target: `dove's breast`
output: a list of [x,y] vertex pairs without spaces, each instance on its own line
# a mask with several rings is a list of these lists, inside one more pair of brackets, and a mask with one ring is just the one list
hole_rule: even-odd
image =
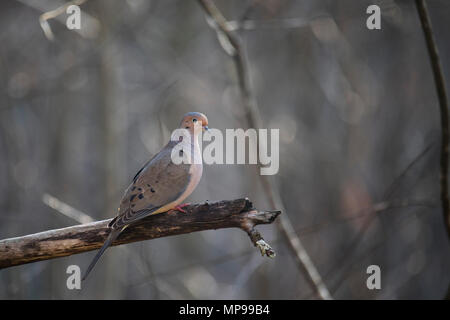
[[190,148],[185,149],[191,149],[191,155],[192,159],[196,159],[199,161],[194,161],[194,163],[190,165],[188,173],[189,175],[189,179],[185,189],[178,196],[175,200],[165,205],[154,212],[153,214],[155,214],[168,211],[174,208],[178,205],[182,203],[195,189],[199,183],[202,176],[203,168],[201,153],[198,142],[193,146],[189,145]]
[[195,189],[199,183],[202,176],[203,169],[203,165],[201,159],[201,155],[199,147],[197,145],[194,150],[196,159],[200,159],[200,163],[197,163],[191,164],[189,171],[189,175],[190,175],[188,184],[186,188],[182,194],[181,194],[177,200],[172,203],[171,202],[172,208],[182,203]]
[[190,195],[195,189],[200,181],[202,174],[203,169],[203,165],[201,164],[192,164],[189,172],[190,174],[190,178],[189,183],[186,189],[180,197],[182,199],[180,203]]

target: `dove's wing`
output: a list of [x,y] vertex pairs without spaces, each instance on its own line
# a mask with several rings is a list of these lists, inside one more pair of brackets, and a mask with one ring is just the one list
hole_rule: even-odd
[[190,171],[190,165],[186,164],[175,165],[171,160],[171,153],[173,148],[178,142],[171,141],[161,152],[154,156],[136,175],[131,184],[126,190],[121,202],[119,210],[119,215],[109,224],[115,229],[121,228],[146,216],[150,215],[159,209],[177,200],[181,194],[185,191],[189,183],[191,177]]

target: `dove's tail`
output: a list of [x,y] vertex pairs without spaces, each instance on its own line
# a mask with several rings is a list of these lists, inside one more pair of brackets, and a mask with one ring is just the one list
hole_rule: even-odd
[[119,235],[123,230],[124,229],[111,229],[111,231],[108,237],[105,242],[92,261],[88,267],[85,273],[82,278],[82,281],[86,279],[90,272],[93,268],[99,259],[105,251],[111,244]]

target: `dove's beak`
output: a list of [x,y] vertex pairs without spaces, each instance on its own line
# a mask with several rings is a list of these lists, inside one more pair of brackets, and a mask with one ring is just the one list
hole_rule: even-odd
[[202,129],[203,127],[203,131],[205,131],[209,132],[209,130],[208,126],[203,126]]

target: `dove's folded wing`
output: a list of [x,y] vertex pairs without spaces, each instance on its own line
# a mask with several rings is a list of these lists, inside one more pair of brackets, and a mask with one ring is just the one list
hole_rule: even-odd
[[186,164],[175,165],[171,160],[171,153],[175,142],[170,142],[164,149],[150,160],[137,174],[123,196],[119,210],[119,215],[109,224],[115,228],[119,228],[141,219],[146,216],[150,215],[159,209],[177,200],[181,194],[185,191],[189,183],[190,177],[190,165]]

